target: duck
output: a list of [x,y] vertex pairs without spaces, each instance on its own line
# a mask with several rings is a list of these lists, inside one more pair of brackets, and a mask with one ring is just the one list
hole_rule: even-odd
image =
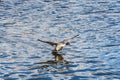
[[66,46],[70,45],[70,42],[75,38],[80,35],[76,35],[71,38],[62,40],[63,41],[57,42],[46,41],[44,40],[38,39],[38,41],[45,43],[46,43],[52,46],[55,45],[55,47],[54,51],[60,51],[61,50]]

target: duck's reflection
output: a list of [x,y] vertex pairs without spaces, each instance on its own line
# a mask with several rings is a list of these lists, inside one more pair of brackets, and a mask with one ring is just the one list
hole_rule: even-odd
[[[54,56],[54,59],[50,60],[48,60],[44,62],[35,63],[35,65],[31,67],[32,71],[33,69],[37,69],[38,73],[42,73],[43,71],[46,72],[44,71],[55,72],[61,72],[59,73],[64,72],[65,72],[69,70],[70,70],[70,66],[68,66],[72,64],[71,63],[73,62],[67,61],[63,58],[63,52],[62,54],[54,50],[50,53]],[[62,66],[59,66],[60,65]]]
[[52,54],[54,57],[55,61],[63,61],[64,59],[61,53],[60,55],[57,51],[53,50],[52,53]]
[[64,60],[63,55],[64,54],[60,54],[56,51],[54,50],[50,53],[54,56],[54,60],[49,60],[45,62],[41,62],[38,64],[58,64],[59,65],[66,64],[70,63],[68,61]]
[[[69,67],[66,65],[69,64],[69,61],[64,60],[63,55],[64,54],[61,54],[56,51],[52,51],[52,53],[50,53],[54,56],[54,60],[49,60],[45,62],[39,62],[38,65],[39,66],[38,71],[40,73],[44,71],[49,71],[52,72],[50,71],[55,72],[66,72],[64,71],[69,70]],[[59,67],[55,65],[61,65],[65,68],[64,69],[60,68],[57,68]],[[36,66],[36,68],[37,68],[37,67]]]

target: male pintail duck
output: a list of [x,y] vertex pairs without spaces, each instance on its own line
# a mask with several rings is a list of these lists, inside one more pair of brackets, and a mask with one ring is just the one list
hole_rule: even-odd
[[60,42],[56,42],[46,41],[38,39],[38,41],[40,41],[46,43],[47,43],[53,46],[54,44],[56,46],[54,50],[57,51],[59,51],[63,49],[63,47],[67,46],[65,45],[70,45],[70,42],[76,37],[80,35],[76,35],[73,37],[68,39],[64,39],[64,40]]

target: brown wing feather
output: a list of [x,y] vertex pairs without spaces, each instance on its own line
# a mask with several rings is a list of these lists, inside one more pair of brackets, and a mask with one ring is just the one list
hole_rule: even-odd
[[45,43],[47,43],[53,46],[53,45],[57,45],[59,43],[48,41],[44,41],[39,39],[37,40]]
[[80,35],[76,35],[73,37],[68,39],[64,39],[64,40],[60,42],[69,42],[67,41],[72,40],[78,36]]

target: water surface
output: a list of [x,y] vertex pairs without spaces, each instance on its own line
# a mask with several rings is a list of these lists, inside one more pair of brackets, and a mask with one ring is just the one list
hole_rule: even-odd
[[[0,3],[0,80],[15,80],[19,79],[24,80],[78,80],[114,80],[112,79],[119,80],[120,78],[120,0],[104,0],[106,1],[100,0],[43,0],[1,0]],[[54,41],[60,41],[65,38],[69,38],[79,33],[79,36],[71,44],[71,46],[66,47],[60,52],[66,61],[70,62],[68,63],[59,64],[53,63],[46,63],[49,61],[54,61],[54,57],[51,53],[51,51],[55,47],[37,41],[37,39],[40,39]]]

